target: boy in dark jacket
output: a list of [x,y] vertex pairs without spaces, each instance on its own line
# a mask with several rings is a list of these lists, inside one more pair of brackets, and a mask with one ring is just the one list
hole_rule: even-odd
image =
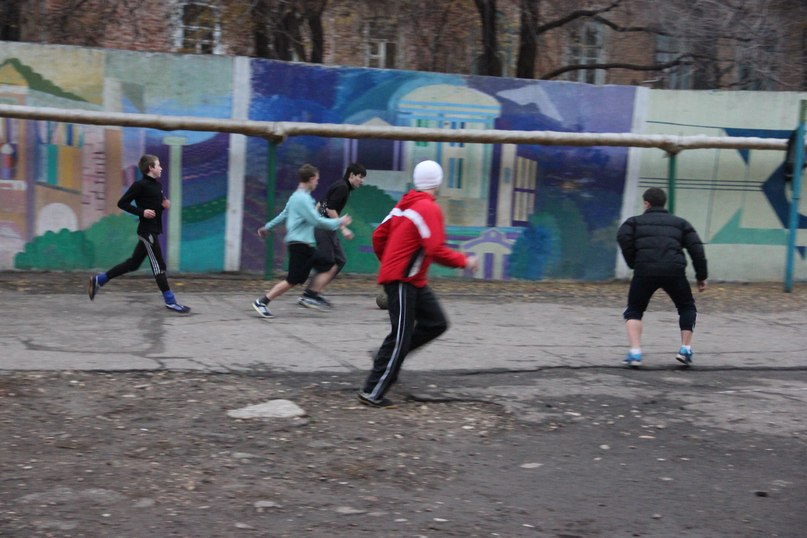
[[659,288],[663,289],[673,301],[678,311],[681,344],[675,359],[687,366],[692,364],[693,356],[691,345],[697,313],[695,303],[685,271],[687,263],[683,250],[688,252],[694,267],[699,293],[707,288],[707,265],[703,245],[696,231],[689,222],[668,212],[664,207],[667,200],[666,192],[658,188],[650,188],[644,192],[643,197],[645,210],[643,214],[629,218],[618,228],[617,239],[623,256],[629,268],[634,270],[628,294],[627,307],[623,315],[625,320],[630,349],[624,361],[629,367],[639,367],[642,362],[641,342],[642,318],[652,296]]
[[403,362],[408,353],[428,343],[447,330],[448,322],[435,295],[427,284],[428,269],[432,261],[445,266],[476,270],[478,263],[476,256],[462,254],[445,245],[444,221],[441,209],[434,199],[443,177],[442,169],[438,163],[429,160],[418,163],[413,172],[414,189],[408,192],[375,230],[372,237],[374,252],[381,262],[377,281],[384,287],[387,296],[391,330],[374,357],[373,367],[358,397],[362,403],[375,407],[387,407],[393,403],[383,396],[396,380]]
[[105,272],[90,277],[88,284],[88,293],[90,300],[93,300],[99,289],[112,279],[138,269],[147,256],[156,282],[163,295],[166,308],[173,312],[184,314],[190,312],[190,308],[178,303],[169,286],[166,274],[166,266],[158,238],[162,231],[162,213],[170,207],[170,201],[164,196],[160,180],[162,168],[158,157],[146,154],[140,158],[138,166],[143,176],[140,180],[134,182],[120,199],[117,204],[120,209],[139,217],[137,232],[138,242],[130,258]]

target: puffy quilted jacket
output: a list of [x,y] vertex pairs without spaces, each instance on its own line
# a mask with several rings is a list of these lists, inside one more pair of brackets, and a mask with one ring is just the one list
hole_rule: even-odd
[[634,275],[647,276],[674,276],[685,274],[687,262],[684,250],[688,252],[693,264],[697,281],[706,280],[708,276],[707,262],[703,245],[693,226],[686,220],[671,214],[664,208],[650,207],[642,214],[628,218],[620,227],[617,234],[617,240],[627,265],[634,270]]

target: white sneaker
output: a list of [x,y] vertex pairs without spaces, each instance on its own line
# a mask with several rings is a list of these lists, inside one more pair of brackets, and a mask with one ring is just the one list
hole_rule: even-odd
[[266,305],[262,303],[257,299],[253,302],[252,306],[259,314],[261,316],[265,318],[272,318],[273,316]]

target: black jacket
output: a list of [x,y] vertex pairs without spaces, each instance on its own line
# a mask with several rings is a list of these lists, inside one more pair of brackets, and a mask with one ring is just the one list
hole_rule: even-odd
[[[162,215],[163,211],[162,202],[164,198],[162,185],[157,179],[144,175],[142,179],[134,182],[119,200],[117,205],[122,210],[140,217],[137,231],[138,235],[145,236],[149,234],[162,234]],[[153,209],[157,215],[151,219],[144,218],[143,214],[146,209]]]
[[677,276],[685,274],[687,262],[683,249],[688,252],[693,264],[697,280],[702,281],[708,278],[707,264],[703,245],[696,231],[688,221],[671,214],[664,208],[650,207],[643,214],[628,218],[620,227],[616,237],[625,260],[636,276]]
[[327,209],[335,210],[340,216],[344,208],[354,187],[347,179],[341,179],[330,186],[325,196],[320,202],[320,212],[322,216],[328,217],[327,213]]

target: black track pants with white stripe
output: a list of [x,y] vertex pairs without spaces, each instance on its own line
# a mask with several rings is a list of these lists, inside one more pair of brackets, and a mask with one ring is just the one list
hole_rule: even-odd
[[391,331],[385,339],[374,360],[373,368],[364,385],[364,392],[374,399],[381,399],[396,380],[403,362],[408,353],[415,350],[433,340],[448,329],[448,321],[435,295],[429,287],[418,288],[407,283],[397,282],[384,285],[388,301],[388,309],[391,325]]
[[166,267],[160,244],[158,240],[158,236],[154,234],[148,234],[146,237],[138,235],[138,242],[130,258],[110,269],[106,273],[110,280],[123,274],[137,270],[140,266],[144,259],[148,258],[150,266],[158,286],[162,292],[169,291],[169,287],[165,273]]

